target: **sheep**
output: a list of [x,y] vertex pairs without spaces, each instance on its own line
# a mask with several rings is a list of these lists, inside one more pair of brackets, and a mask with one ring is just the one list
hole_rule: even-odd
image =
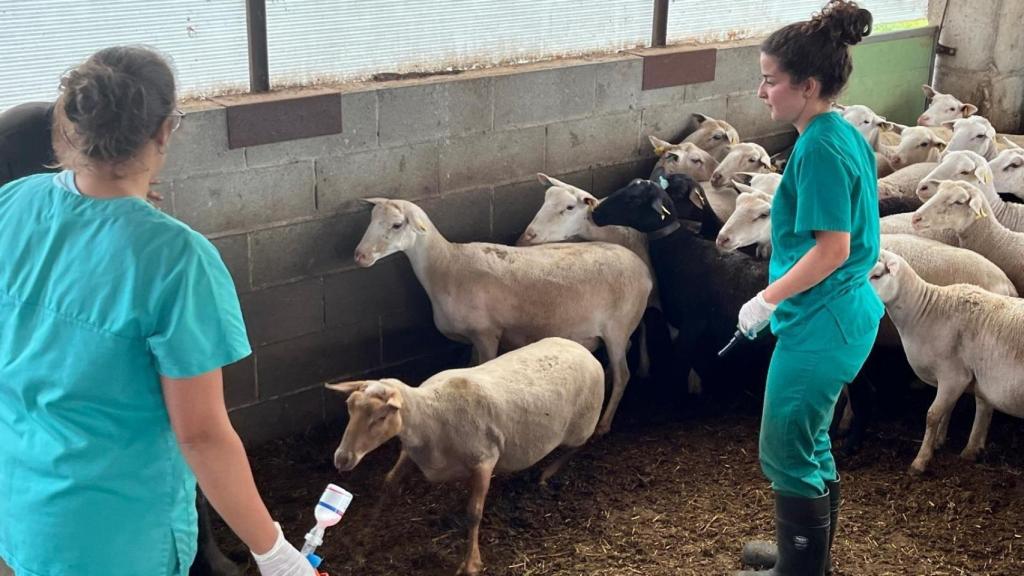
[[728,146],[740,142],[738,133],[732,125],[723,120],[718,120],[699,113],[693,113],[692,118],[697,125],[696,130],[685,137],[682,141],[695,144],[700,148],[710,153],[717,161],[721,161],[726,155]]
[[771,172],[773,168],[770,156],[762,146],[754,143],[740,143],[728,147],[728,152],[711,175],[710,182],[714,188],[720,188],[729,184],[738,172],[749,172],[758,173]]
[[772,197],[782,180],[782,174],[775,172],[760,173],[742,172],[738,172],[733,177],[732,181],[733,185],[741,194],[744,193],[758,191],[763,192]]
[[655,179],[673,174],[685,174],[699,181],[708,181],[719,164],[711,154],[691,142],[684,142],[676,145],[660,140],[653,136],[648,136],[659,158],[653,169],[651,178]]
[[1009,193],[1024,201],[1024,162],[1024,149],[1011,146],[1001,152],[993,159],[989,163],[993,179],[992,183],[995,190],[1000,193]]
[[946,148],[947,142],[932,131],[925,127],[916,126],[906,128],[901,131],[900,141],[890,155],[888,159],[892,167],[897,170],[915,164],[927,162],[937,164],[941,152]]
[[735,210],[725,223],[719,232],[716,241],[717,246],[726,251],[733,251],[745,246],[756,245],[756,258],[765,259],[770,256],[772,247],[771,236],[771,218],[772,196],[760,191],[751,191],[742,193],[737,199]]
[[922,89],[925,95],[930,101],[928,108],[918,117],[917,122],[918,126],[940,126],[945,122],[974,115],[979,110],[975,105],[963,103],[954,96],[938,92],[928,85],[922,85]]
[[996,144],[996,130],[986,118],[978,115],[947,122],[946,125],[952,125],[953,134],[948,142],[945,153],[964,150],[972,151],[982,156],[987,160],[993,159],[1004,146]]
[[630,376],[625,356],[630,335],[635,330],[645,310],[653,282],[646,264],[628,248],[602,242],[553,244],[524,248],[485,243],[449,244],[420,207],[408,201],[377,198],[366,200],[374,205],[370,224],[355,251],[355,262],[362,267],[372,266],[377,260],[399,251],[404,252],[431,302],[434,320],[439,332],[454,340],[471,342],[479,363],[495,358],[499,348],[514,349],[548,336],[561,336],[579,342],[593,351],[600,340],[607,350],[612,378],[612,392],[597,433],[607,433]]
[[888,157],[900,140],[899,135],[895,133],[896,125],[877,114],[867,106],[861,105],[854,105],[850,106],[837,106],[843,118],[858,129],[875,152],[877,177],[883,177],[893,172],[894,168],[889,161]]
[[946,154],[938,166],[919,183],[916,194],[923,199],[933,195],[938,183],[943,180],[965,181],[979,188],[984,194],[996,219],[1007,228],[1016,232],[1024,232],[1024,205],[1004,202],[993,185],[993,173],[989,164],[978,154],[968,151],[953,151]]
[[348,423],[333,459],[340,472],[353,470],[365,455],[397,435],[402,443],[399,459],[385,478],[385,493],[390,492],[413,462],[430,482],[466,481],[470,491],[468,506],[468,550],[457,574],[478,575],[483,567],[479,546],[479,530],[492,473],[504,474],[529,468],[561,446],[564,451],[541,472],[542,485],[594,434],[603,401],[604,377],[601,365],[584,346],[563,338],[546,338],[475,367],[443,371],[414,388],[394,379],[327,384],[327,388],[347,395]]
[[922,162],[900,168],[891,174],[879,179],[877,187],[879,199],[895,197],[914,197],[919,182],[937,166],[938,162]]
[[959,181],[941,181],[935,194],[926,199],[924,205],[915,212],[912,219],[913,226],[918,230],[937,229],[953,230],[957,235],[960,245],[985,257],[1001,268],[1013,283],[1018,293],[1024,293],[1024,233],[1009,230],[993,217],[992,210],[983,192],[971,184]]
[[883,251],[870,274],[870,281],[899,331],[910,363],[919,378],[937,388],[936,397],[928,410],[924,440],[910,470],[913,475],[926,471],[934,451],[941,443],[941,436],[956,402],[963,393],[969,389],[975,394],[976,412],[969,440],[960,456],[973,461],[984,447],[993,408],[1017,417],[1024,416],[1024,300],[993,294],[978,287],[960,284],[942,287],[927,283],[899,256]]

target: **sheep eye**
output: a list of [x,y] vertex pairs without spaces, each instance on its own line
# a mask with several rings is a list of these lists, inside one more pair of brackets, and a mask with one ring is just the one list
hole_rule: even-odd
[[959,172],[959,174],[965,176],[969,176],[970,174],[970,172],[966,170],[964,170]]
[[950,110],[948,111],[952,112],[956,112],[956,108],[954,107],[948,109]]
[[985,135],[983,134],[979,134],[975,136],[976,139],[980,139],[985,137]]
[[921,142],[920,147],[927,147],[928,145],[928,143],[922,143]]
[[695,159],[692,159],[693,163],[699,165],[703,163],[702,159],[697,158],[693,158]]
[[401,229],[404,224],[404,222],[399,222],[394,224],[390,227],[393,229],[396,230]]
[[570,211],[574,209],[574,206],[572,205],[570,205],[566,207],[567,208],[565,209]]
[[715,134],[711,137],[716,140],[720,140],[724,138],[724,135],[722,134]]

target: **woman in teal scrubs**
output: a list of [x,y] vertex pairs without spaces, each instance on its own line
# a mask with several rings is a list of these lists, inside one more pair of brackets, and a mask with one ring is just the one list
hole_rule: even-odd
[[834,0],[809,21],[794,23],[774,32],[761,46],[762,83],[758,91],[776,121],[790,122],[800,133],[774,199],[771,211],[773,250],[769,268],[769,286],[744,305],[739,314],[739,328],[751,337],[769,325],[778,339],[768,373],[759,443],[761,465],[776,495],[776,544],[750,543],[743,550],[744,565],[767,569],[743,574],[814,576],[831,573],[829,553],[839,508],[839,480],[827,431],[840,390],[857,375],[872,347],[884,307],[868,283],[868,273],[878,257],[880,240],[874,152],[856,129],[831,110],[831,102],[844,86],[852,69],[848,48],[870,32],[872,15],[852,2]]
[[149,185],[162,168],[171,136],[183,116],[175,110],[175,82],[169,66],[159,55],[146,49],[117,47],[98,52],[62,79],[60,97],[54,109],[57,158],[65,171],[22,178],[0,188],[0,340],[0,556],[18,576],[76,576],[185,575],[192,563],[196,542],[195,482],[197,478],[210,502],[251,551],[263,576],[312,576],[312,566],[284,538],[258,494],[243,446],[229,422],[224,403],[221,368],[251,354],[232,281],[215,248],[201,235],[146,202]]

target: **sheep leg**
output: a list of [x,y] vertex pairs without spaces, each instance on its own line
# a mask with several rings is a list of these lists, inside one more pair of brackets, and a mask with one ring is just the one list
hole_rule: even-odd
[[383,487],[371,514],[374,519],[378,518],[387,500],[400,492],[401,482],[409,470],[413,468],[412,463],[404,449],[401,450],[397,460],[389,472],[385,476]]
[[491,461],[480,464],[472,470],[469,482],[470,494],[467,512],[469,524],[468,531],[468,549],[466,557],[456,574],[464,574],[468,576],[476,576],[482,570],[483,566],[479,548],[479,529],[482,518],[485,500],[487,495],[495,462]]
[[642,319],[636,330],[637,336],[638,358],[637,375],[641,378],[647,378],[650,374],[650,359],[645,325]]
[[612,380],[612,389],[608,404],[595,431],[596,435],[603,435],[610,431],[610,426],[629,379],[629,371],[626,359],[626,343],[629,338],[621,338],[617,335],[603,338],[608,354]]
[[948,429],[951,419],[951,412],[940,421],[935,442],[935,448],[938,450],[942,449],[945,445],[948,435]]
[[939,376],[936,396],[928,410],[926,420],[926,429],[921,448],[911,466],[910,473],[914,475],[924,473],[934,453],[937,433],[943,419],[948,417],[957,401],[969,384],[969,380],[960,381],[945,379]]
[[549,479],[558,472],[563,465],[581,448],[579,447],[569,447],[563,449],[562,453],[558,455],[555,459],[544,468],[539,479],[539,484],[546,485]]
[[989,403],[979,396],[975,394],[976,409],[975,416],[970,435],[967,445],[961,453],[961,458],[971,461],[975,461],[980,453],[985,447],[987,436],[993,413],[993,408]]

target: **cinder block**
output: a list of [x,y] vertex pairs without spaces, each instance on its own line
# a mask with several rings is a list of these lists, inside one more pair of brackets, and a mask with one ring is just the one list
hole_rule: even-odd
[[356,210],[359,205],[358,199],[366,197],[382,197],[411,199],[427,197],[436,194],[438,189],[438,147],[435,142],[383,149],[349,155],[317,159],[317,190],[319,210],[324,213]]
[[[1021,54],[1024,49],[1024,37],[1021,33],[1020,23],[1024,20],[1024,3],[1018,2],[1003,2],[1000,6],[1000,11],[995,43],[990,54],[994,60],[996,69],[1003,73],[1018,73],[1024,71],[1024,59]],[[1015,108],[1019,110],[1022,106],[1022,102],[1018,101]]]
[[236,289],[239,293],[248,292],[251,288],[248,238],[246,234],[227,236],[214,239],[212,242],[219,252],[234,281]]
[[263,400],[371,369],[381,363],[379,328],[378,321],[358,322],[262,347],[257,352],[257,376],[259,384],[259,398]]
[[730,95],[727,100],[727,109],[725,120],[732,124],[739,133],[741,140],[749,140],[764,135],[784,131],[789,125],[772,120],[769,110],[763,101],[759,99],[756,93]]
[[454,190],[475,186],[490,185],[517,179],[544,170],[545,126],[522,129],[491,132],[445,141],[440,150],[440,190]]
[[490,130],[493,123],[493,77],[485,77],[477,79],[443,82],[386,89],[379,92],[380,106],[380,145],[385,147],[425,141],[445,137],[456,137],[471,133]]
[[234,172],[196,176],[175,182],[175,216],[200,232],[205,234],[248,229],[258,225],[316,214],[314,191],[314,171],[312,162],[306,161],[280,166],[258,168]]
[[410,358],[431,354],[445,349],[451,345],[451,341],[438,331],[434,324],[431,309],[417,308],[413,309],[385,312],[381,317],[381,333],[383,353],[383,361],[386,365]]
[[239,149],[229,151],[225,108],[219,106],[211,107],[205,104],[203,108],[185,108],[186,115],[172,139],[168,148],[166,163],[160,175],[162,181],[175,180],[195,174],[240,170],[245,167],[244,151]]
[[251,236],[251,250],[254,287],[283,283],[290,280],[315,276],[353,266],[353,254],[355,247],[364,234],[370,219],[370,212],[368,206],[361,211],[332,218],[301,223],[253,232]]
[[324,277],[324,283],[327,327],[332,327],[377,319],[383,312],[411,308],[429,308],[430,304],[426,293],[416,277],[408,260],[404,255],[392,255],[376,263],[371,268],[346,271]]
[[997,130],[1006,133],[1020,133],[1024,112],[1024,74],[1019,74],[1015,76],[1004,76],[994,79],[992,89],[992,110],[989,114],[989,119]]
[[593,174],[594,185],[592,193],[599,198],[603,198],[623,187],[635,178],[648,178],[656,162],[655,158],[650,158],[638,161],[602,167],[594,169]]
[[255,355],[251,355],[223,368],[223,372],[225,403],[229,410],[237,407],[255,402],[257,398],[257,393],[255,367]]
[[[642,156],[649,157],[653,156],[653,149],[649,141],[648,135],[653,135],[664,140],[677,143],[691,133],[696,127],[693,120],[692,113],[700,113],[718,119],[725,119],[727,111],[727,102],[725,98],[718,98],[692,103],[679,103],[663,106],[652,106],[643,110],[639,147]],[[741,139],[744,134],[740,132]]]
[[250,341],[255,347],[288,339],[322,330],[324,326],[324,293],[323,282],[319,277],[309,280],[254,291],[242,296],[240,300]]
[[743,45],[718,48],[715,78],[712,82],[704,82],[690,85],[686,94],[686,100],[692,102],[717,97],[726,96],[733,93],[756,91],[761,79],[759,56],[760,55],[759,42],[754,42]]
[[250,147],[245,149],[245,158],[248,166],[258,166],[284,164],[300,160],[344,155],[377,147],[378,90],[344,93],[341,97],[343,128],[341,134],[336,134]]
[[633,111],[549,125],[547,130],[546,159],[545,168],[552,172],[565,172],[595,166],[619,163],[633,159],[638,156],[637,140],[640,127],[640,111]]
[[323,421],[323,413],[324,391],[322,387],[315,387],[301,392],[233,410],[229,414],[232,424],[247,447],[253,448],[272,440],[283,438],[307,431],[310,427],[319,426]]
[[776,154],[795,144],[797,134],[795,130],[791,129],[780,132],[750,139],[749,141],[759,144],[767,150],[771,154]]
[[469,242],[488,242],[491,238],[491,200],[492,190],[488,188],[478,188],[445,194],[440,197],[427,199],[417,203],[427,214],[440,233],[450,242],[464,243]]
[[549,123],[590,114],[594,108],[597,66],[589,64],[519,73],[496,77],[494,81],[494,129]]
[[643,59],[637,56],[626,56],[623,60],[597,64],[595,66],[596,83],[595,104],[595,113],[603,113],[638,109],[639,105],[643,74]]
[[[513,245],[544,203],[546,187],[535,178],[529,180],[501,186],[495,188],[492,202],[493,226],[493,237],[495,242],[505,244]],[[557,179],[587,191],[591,190],[593,182],[590,169],[571,173],[558,175],[554,174],[548,175]]]

